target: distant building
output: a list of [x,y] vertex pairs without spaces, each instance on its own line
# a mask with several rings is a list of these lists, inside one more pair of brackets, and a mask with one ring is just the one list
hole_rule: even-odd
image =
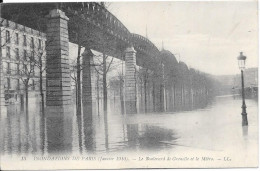
[[[220,86],[218,86],[218,93],[219,95],[230,94],[236,94],[240,93],[241,89],[241,73],[234,75],[228,75],[216,76],[216,80],[220,83]],[[252,91],[250,90],[258,91],[258,68],[249,68],[244,71],[244,84],[246,91]]]
[[[258,87],[258,68],[249,68],[244,71],[244,81],[245,87]],[[241,76],[242,75],[238,74],[236,75],[235,75],[233,79],[233,83],[234,87],[242,88],[241,87]]]
[[8,103],[17,103],[24,99],[24,79],[30,77],[29,84],[29,96],[33,97],[38,95],[39,87],[39,68],[33,63],[32,58],[36,63],[39,59],[40,54],[45,60],[45,44],[46,38],[45,34],[40,32],[16,23],[0,18],[0,25],[1,35],[0,46],[1,44],[0,54],[1,56],[0,61],[2,64],[2,68],[0,72],[2,72],[3,78],[5,101]]

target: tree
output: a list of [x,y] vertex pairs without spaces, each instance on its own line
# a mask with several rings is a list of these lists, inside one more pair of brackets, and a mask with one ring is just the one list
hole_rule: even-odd
[[[110,90],[114,92],[114,104],[115,102],[115,96],[116,94],[119,95],[120,102],[120,106],[121,110],[120,109],[121,114],[124,114],[124,96],[123,98],[124,94],[123,90],[124,88],[124,77],[123,72],[119,71],[118,71],[116,76],[112,77],[109,82]],[[117,93],[118,91],[119,89],[119,93]]]
[[[112,59],[109,59],[109,56],[104,53],[100,54],[102,55],[96,55],[95,58],[94,65],[96,72],[98,75],[102,76],[103,95],[103,109],[106,114],[107,110],[107,89],[109,85],[108,83],[107,85],[107,74],[118,66],[119,64],[114,62],[114,58],[112,56]],[[107,67],[107,63],[108,61],[108,65]],[[98,90],[96,91],[99,91],[99,87]],[[99,80],[99,76],[98,77]],[[113,65],[114,64],[116,65]]]
[[83,31],[85,21],[83,17],[83,12],[79,10],[74,10],[72,6],[68,6],[71,7],[68,11],[68,16],[72,19],[70,20],[74,21],[71,29],[75,31],[74,32],[75,35],[78,48],[77,54],[76,65],[76,71],[77,75],[75,79],[76,83],[75,85],[76,87],[76,103],[77,115],[81,115],[81,104],[82,100],[81,89],[81,53],[82,45],[84,41],[83,39],[84,37],[84,29]]
[[[45,16],[46,10],[42,10],[45,9],[51,9],[49,5],[43,4],[42,5],[36,4],[25,5],[17,4],[4,4],[3,12],[3,16],[17,23],[14,24],[16,25],[21,22],[25,25],[33,28],[40,31],[45,31],[46,29],[46,20]],[[30,49],[36,58],[29,60],[33,60],[31,64],[36,68],[39,69],[39,87],[41,99],[41,104],[42,112],[44,112],[45,103],[44,96],[44,91],[43,87],[44,82],[44,78],[46,67],[45,63],[46,59],[45,50],[46,46],[45,45],[45,41],[43,41],[39,39],[39,41],[37,41],[33,40],[34,44],[32,48]],[[30,41],[28,35],[24,41],[25,44]],[[24,74],[26,75],[29,73],[24,71]],[[25,20],[24,18],[31,18]],[[11,34],[11,39],[13,35],[15,34]],[[37,32],[39,33],[39,35],[43,33]],[[35,48],[33,47],[37,47],[37,49]]]
[[[32,84],[30,81],[32,77],[33,78],[35,73],[33,72],[35,72],[34,68],[35,64],[34,54],[30,54],[32,55],[27,56],[25,60],[23,61],[19,61],[19,66],[23,65],[22,66],[20,69],[20,73],[21,74],[17,73],[19,75],[20,79],[22,82],[24,86],[23,86],[25,94],[25,100],[26,108],[28,111],[28,93],[29,87],[33,87],[33,90],[35,85],[33,80]],[[19,72],[18,70],[17,72]]]
[[77,97],[78,90],[77,89],[78,87],[77,82],[78,84],[77,79],[77,66],[76,61],[72,61],[71,65],[70,76],[72,79],[72,85],[75,86],[75,92],[76,94],[75,99],[77,105],[78,95]]
[[[120,82],[119,88],[120,94],[120,98],[121,106],[120,104],[121,108],[121,114],[124,114],[124,107],[125,109],[124,104],[124,94],[123,96],[124,92],[123,94],[124,86],[124,77],[123,72],[124,71],[118,73],[119,84]],[[123,65],[122,68],[123,70]]]
[[[148,93],[148,82],[151,80],[149,79],[152,73],[148,68],[142,68],[138,71],[136,71],[136,74],[140,81],[141,87],[141,100],[143,99],[143,95],[144,93],[144,101],[145,113],[149,112],[148,111],[148,104],[147,106],[148,101],[147,97]],[[142,91],[143,87],[142,89],[143,86],[144,88],[144,92],[143,94]]]

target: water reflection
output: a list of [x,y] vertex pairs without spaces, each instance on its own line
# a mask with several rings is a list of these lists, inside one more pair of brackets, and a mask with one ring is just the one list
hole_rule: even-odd
[[141,148],[139,149],[150,150],[158,150],[164,148],[170,147],[177,139],[177,137],[173,130],[162,128],[158,126],[154,126],[145,124],[140,125],[136,124],[128,124],[127,127],[128,148],[132,149]]
[[59,117],[46,117],[46,123],[47,135],[47,139],[48,153],[52,153],[54,154],[59,153],[70,152],[72,147],[71,148],[71,144],[68,139],[72,136],[66,136],[65,126],[66,122],[65,118]]
[[[163,128],[156,126],[143,125],[144,129],[145,129],[143,133],[140,137],[139,139],[140,143],[140,148],[145,149],[156,150],[163,148],[170,147],[171,145],[169,144],[174,144],[174,143],[177,139],[177,135],[175,134],[173,130],[171,130]],[[169,143],[164,143],[166,142],[171,142]]]
[[[229,136],[235,134],[232,132],[236,129],[244,141],[246,149],[249,136],[254,128],[242,127],[242,132],[240,123],[241,119],[241,100],[231,98],[213,101],[213,104],[205,110],[196,110],[188,112],[182,112],[155,114],[141,114],[130,116],[122,115],[119,110],[114,110],[113,106],[117,107],[114,103],[107,113],[93,113],[88,110],[83,110],[81,115],[73,113],[58,115],[43,114],[36,108],[32,107],[25,111],[22,107],[13,105],[8,107],[8,112],[6,116],[1,117],[1,128],[2,132],[1,139],[1,151],[3,155],[49,154],[60,154],[69,153],[88,154],[93,153],[97,154],[101,153],[142,150],[155,151],[165,149],[174,149],[179,146],[200,147],[213,147],[212,136],[211,132],[215,133],[217,137],[225,137],[218,140],[214,146],[219,147],[222,142],[221,139],[228,140]],[[257,110],[257,103],[248,101],[248,107],[250,115],[250,125],[258,125],[254,115]],[[217,125],[229,125],[232,131],[227,129],[220,134],[218,131],[224,129]],[[228,113],[219,118],[219,111],[221,107],[223,113]],[[196,102],[196,105],[203,102]]]
[[138,129],[138,124],[128,124],[127,127],[127,136],[128,142],[127,140],[128,146],[129,148],[134,149],[137,147],[139,142],[138,143],[139,138]]
[[109,146],[108,135],[109,137],[108,132],[108,123],[107,116],[107,112],[104,112],[104,125],[105,139],[105,147],[106,151],[109,151]]
[[45,150],[44,146],[45,148],[46,134],[45,136],[46,124],[45,115],[44,112],[41,116],[40,114],[40,121],[39,125],[40,123],[39,129],[40,127],[40,148],[41,146],[40,150],[42,155],[46,154],[45,153]]
[[242,128],[243,136],[246,140],[247,139],[248,133],[248,126],[243,126]]
[[[29,123],[29,114],[28,110],[23,111],[26,113],[24,113],[25,117],[25,134],[24,132],[25,137],[24,141],[25,145],[24,153],[26,154],[29,153],[30,141],[29,143],[30,138],[30,134]],[[19,113],[16,114],[19,115]]]
[[83,151],[82,146],[83,146],[82,141],[82,135],[83,137],[82,130],[82,121],[81,117],[83,116],[80,115],[76,115],[77,119],[76,121],[78,126],[77,129],[78,127],[78,136],[79,150],[79,151],[81,155]]
[[93,121],[88,119],[88,117],[84,118],[83,122],[84,138],[85,149],[87,153],[93,153],[95,148],[94,135]]

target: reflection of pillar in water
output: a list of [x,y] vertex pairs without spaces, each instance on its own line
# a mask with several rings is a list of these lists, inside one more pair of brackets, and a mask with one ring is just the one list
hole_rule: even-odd
[[12,115],[8,113],[7,114],[7,126],[8,124],[7,128],[8,136],[7,134],[8,138],[7,145],[8,154],[11,154],[12,150],[12,134],[13,136],[12,132],[11,117]]
[[84,140],[86,151],[87,152],[93,152],[95,147],[94,140],[94,129],[92,121],[91,122],[87,116],[89,115],[83,115],[83,124],[84,136]]
[[18,140],[18,151],[17,151],[19,155],[21,152],[21,117],[20,113],[18,113],[17,118],[17,125],[18,131],[17,129],[18,133],[18,136],[17,134]]
[[58,154],[67,153],[71,152],[72,146],[72,119],[71,117],[61,116],[55,116],[53,113],[52,117],[50,116],[46,118],[47,137],[48,147],[48,152],[51,153],[55,154],[58,153]]
[[81,155],[83,150],[82,149],[82,144],[83,146],[82,141],[82,118],[81,120],[82,115],[77,115],[77,119],[76,123],[77,122],[78,129],[78,133],[79,145],[79,149]]
[[2,115],[0,120],[1,124],[0,123],[1,132],[0,130],[1,134],[0,132],[1,138],[0,136],[1,149],[0,149],[2,153],[0,154],[4,155],[6,152],[6,150],[8,142],[8,138],[10,134],[8,134],[9,129],[8,128],[8,115]]
[[131,148],[136,148],[136,147],[138,143],[139,134],[138,133],[138,124],[127,124],[127,130],[128,146]]
[[21,130],[21,153],[26,153],[24,154],[28,153],[29,147],[29,136],[30,132],[29,125],[29,115],[27,111],[26,113],[26,110],[20,114],[22,118],[21,119],[21,125],[22,123]]
[[17,153],[18,149],[18,132],[17,117],[17,113],[15,108],[14,106],[14,111],[12,116],[11,118],[11,122],[12,136],[13,134],[12,139],[12,152],[10,153],[14,154]]
[[40,146],[41,150],[40,148],[42,156],[44,154],[45,140],[45,118],[44,114],[41,114],[40,117],[40,128],[39,133],[40,131],[39,135],[40,133]]
[[3,118],[6,118],[0,115],[0,131],[1,129],[0,134],[0,151],[2,155],[4,152],[4,142],[5,128],[4,130],[5,126],[5,119]]

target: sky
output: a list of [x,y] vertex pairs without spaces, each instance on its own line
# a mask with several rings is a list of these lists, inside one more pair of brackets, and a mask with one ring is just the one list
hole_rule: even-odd
[[185,62],[188,66],[199,70],[205,72],[216,75],[222,75],[235,74],[239,73],[237,62],[237,57],[242,50],[247,57],[247,68],[258,66],[258,34],[257,1],[223,1],[217,2],[207,1],[189,2],[185,1],[165,2],[109,2],[108,10],[114,14],[129,30],[130,32],[146,36],[161,50],[163,40],[164,49],[168,50],[175,54],[178,60]]

